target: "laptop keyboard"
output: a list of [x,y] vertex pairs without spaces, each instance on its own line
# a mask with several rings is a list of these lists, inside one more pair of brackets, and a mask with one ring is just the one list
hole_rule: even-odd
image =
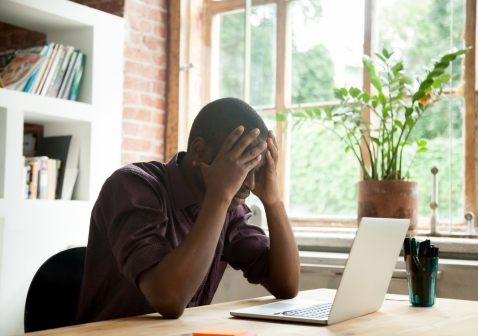
[[316,319],[320,320],[327,319],[329,314],[333,303],[324,303],[320,304],[311,306],[304,308],[289,310],[278,313],[276,313],[285,316],[289,316],[302,317]]

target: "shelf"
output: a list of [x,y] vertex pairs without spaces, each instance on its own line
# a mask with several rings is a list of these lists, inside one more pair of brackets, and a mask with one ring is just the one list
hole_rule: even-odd
[[[53,254],[72,245],[86,245],[92,207],[104,182],[121,164],[121,140],[123,79],[124,19],[71,1],[61,0],[0,0],[0,21],[44,34],[47,41],[75,47],[86,55],[86,61],[77,102],[5,89],[0,89],[0,232],[3,220],[3,239],[0,258],[0,334],[20,334],[23,330],[24,301],[31,278],[43,261]],[[22,191],[24,180],[22,162],[25,123],[42,124],[44,137],[70,135],[79,142],[78,176],[71,200],[25,200]],[[1,40],[2,47],[12,47]]]
[[65,122],[74,121],[91,122],[94,118],[93,108],[91,104],[31,94],[19,91],[4,89],[0,89],[0,108],[21,108],[24,114],[25,120],[32,123],[49,121],[56,122]]
[[[67,1],[50,0],[46,1],[30,0],[2,0],[0,3],[0,21],[32,30],[46,33],[50,31],[61,29],[75,29],[94,25],[98,15],[94,15],[96,11],[82,5],[73,2]],[[108,14],[101,12],[100,15],[103,16]]]

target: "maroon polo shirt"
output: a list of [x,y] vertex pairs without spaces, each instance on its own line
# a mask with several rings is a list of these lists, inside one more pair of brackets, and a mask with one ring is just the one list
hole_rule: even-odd
[[[169,253],[181,244],[192,228],[200,206],[182,175],[178,165],[185,153],[179,153],[168,163],[146,162],[127,165],[114,172],[105,182],[92,211],[84,272],[77,315],[77,322],[81,323],[155,312],[138,288],[138,279],[140,274],[157,264]],[[268,272],[269,239],[259,227],[247,224],[252,212],[244,204],[227,213],[211,267],[188,307],[210,304],[228,263],[241,271],[250,283],[260,283]]]

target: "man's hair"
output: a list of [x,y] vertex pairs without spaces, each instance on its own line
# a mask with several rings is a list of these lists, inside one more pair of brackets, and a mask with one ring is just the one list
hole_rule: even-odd
[[262,118],[250,105],[239,99],[235,98],[223,98],[214,101],[203,107],[196,117],[191,128],[188,141],[188,151],[195,138],[202,137],[208,144],[213,146],[214,151],[218,151],[229,134],[236,128],[241,125],[245,127],[245,133],[257,127],[261,132],[259,138],[266,139],[268,134],[268,130]]

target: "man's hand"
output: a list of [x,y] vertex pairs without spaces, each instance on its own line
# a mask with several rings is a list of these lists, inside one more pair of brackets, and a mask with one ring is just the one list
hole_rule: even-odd
[[193,164],[199,167],[203,176],[206,187],[206,195],[214,195],[214,197],[222,197],[230,201],[238,191],[242,185],[249,172],[257,166],[261,160],[261,154],[267,146],[266,142],[262,141],[251,149],[247,149],[256,139],[260,133],[259,129],[255,128],[247,134],[244,134],[244,126],[240,126],[233,131],[229,135],[216,156],[213,161],[209,164],[202,162],[193,162]]
[[278,149],[277,143],[274,135],[272,131],[269,131],[267,140],[267,150],[265,156],[265,164],[260,168],[258,170],[256,174],[255,185],[253,192],[262,202],[265,206],[274,204],[280,201],[280,197],[279,192],[277,178]]

